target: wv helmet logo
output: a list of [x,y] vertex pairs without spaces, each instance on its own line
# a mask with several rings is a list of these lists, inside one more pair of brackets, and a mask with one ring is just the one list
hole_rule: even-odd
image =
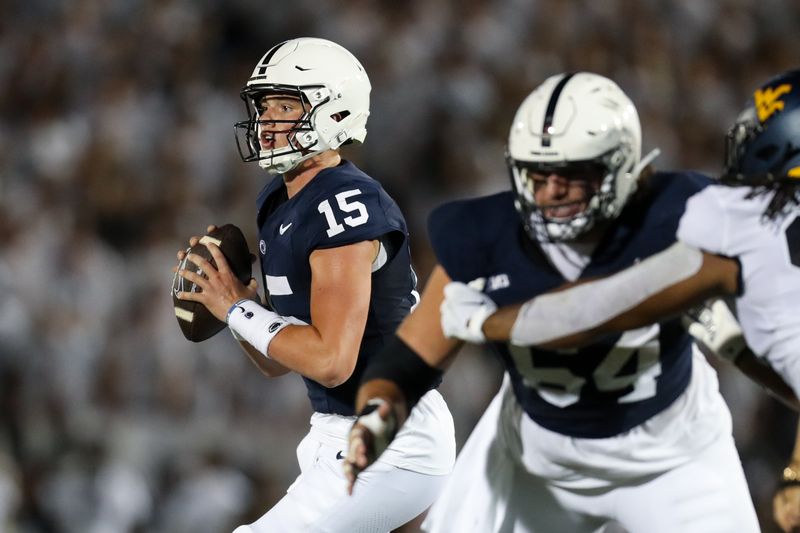
[[754,100],[759,120],[762,124],[775,113],[784,109],[784,103],[780,98],[791,91],[792,85],[784,83],[775,87],[769,87],[762,90],[760,89],[754,92]]

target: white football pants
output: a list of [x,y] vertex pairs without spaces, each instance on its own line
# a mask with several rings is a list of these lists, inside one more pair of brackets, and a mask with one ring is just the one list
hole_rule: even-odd
[[576,439],[550,432],[534,423],[517,405],[507,379],[459,454],[453,473],[422,527],[430,533],[596,533],[600,532],[657,533],[754,533],[760,530],[730,429],[730,416],[718,392],[717,378],[704,359],[695,357],[692,384],[671,406],[637,428],[611,439]]
[[[354,418],[315,415],[316,424],[298,446],[297,455],[301,473],[281,500],[262,517],[250,525],[239,526],[233,533],[386,533],[412,520],[428,508],[439,493],[452,467],[455,453],[452,432],[452,420],[441,397],[432,390],[426,402],[435,406],[444,418],[443,422],[431,415],[426,416],[444,428],[443,434],[447,437],[441,447],[448,453],[430,455],[425,449],[440,442],[432,437],[421,446],[406,446],[406,453],[418,461],[422,460],[431,470],[447,472],[443,474],[421,473],[389,464],[386,460],[397,459],[397,451],[386,453],[375,463],[359,475],[352,497],[347,494],[342,458],[347,451],[346,437]],[[408,445],[418,441],[410,431],[416,425],[412,423],[404,439],[396,439]]]

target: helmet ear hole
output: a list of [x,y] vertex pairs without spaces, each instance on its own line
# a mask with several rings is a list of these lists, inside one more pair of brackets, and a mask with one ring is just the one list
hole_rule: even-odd
[[344,110],[330,115],[331,119],[336,122],[340,122],[350,115],[350,113],[348,110]]

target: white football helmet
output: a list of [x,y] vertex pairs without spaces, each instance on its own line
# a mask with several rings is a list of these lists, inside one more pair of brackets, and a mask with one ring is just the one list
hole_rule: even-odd
[[[296,38],[276,45],[261,58],[240,94],[245,103],[249,119],[235,124],[236,140],[243,161],[259,161],[259,165],[270,173],[277,174],[292,170],[301,162],[323,151],[337,148],[346,143],[354,141],[363,142],[365,137],[371,87],[368,77],[362,65],[348,50],[333,42],[317,38]],[[262,151],[259,141],[259,130],[264,122],[260,120],[259,100],[266,94],[286,95],[300,98],[309,108],[297,121],[269,121],[290,123],[289,146]]]
[[[592,228],[597,220],[616,218],[636,188],[639,174],[659,153],[656,149],[641,161],[641,130],[637,110],[629,98],[613,81],[597,74],[581,72],[561,74],[550,77],[530,94],[519,107],[510,130],[507,152],[507,160],[516,196],[515,205],[522,217],[526,230],[531,238],[544,242],[571,240]],[[573,174],[581,174],[581,168],[601,168],[603,176],[598,192],[591,197],[585,210],[567,219],[554,220],[545,218],[535,202],[533,183],[527,173],[534,172],[546,174],[563,170]]]

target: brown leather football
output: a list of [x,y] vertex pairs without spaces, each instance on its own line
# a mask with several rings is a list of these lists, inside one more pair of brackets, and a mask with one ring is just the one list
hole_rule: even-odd
[[[198,292],[202,289],[175,273],[172,285],[172,294],[175,313],[182,332],[187,339],[194,342],[201,342],[213,336],[226,327],[226,323],[218,320],[211,314],[205,306],[197,302],[182,300],[178,299],[176,295],[178,291],[193,292]],[[198,244],[192,247],[187,251],[203,257],[216,267],[215,263],[205,243],[210,241],[217,245],[227,260],[230,268],[239,280],[245,284],[249,283],[252,273],[251,264],[251,257],[246,240],[241,230],[237,226],[230,224],[225,224],[201,238]],[[202,274],[201,270],[193,263],[185,258],[178,266]]]

